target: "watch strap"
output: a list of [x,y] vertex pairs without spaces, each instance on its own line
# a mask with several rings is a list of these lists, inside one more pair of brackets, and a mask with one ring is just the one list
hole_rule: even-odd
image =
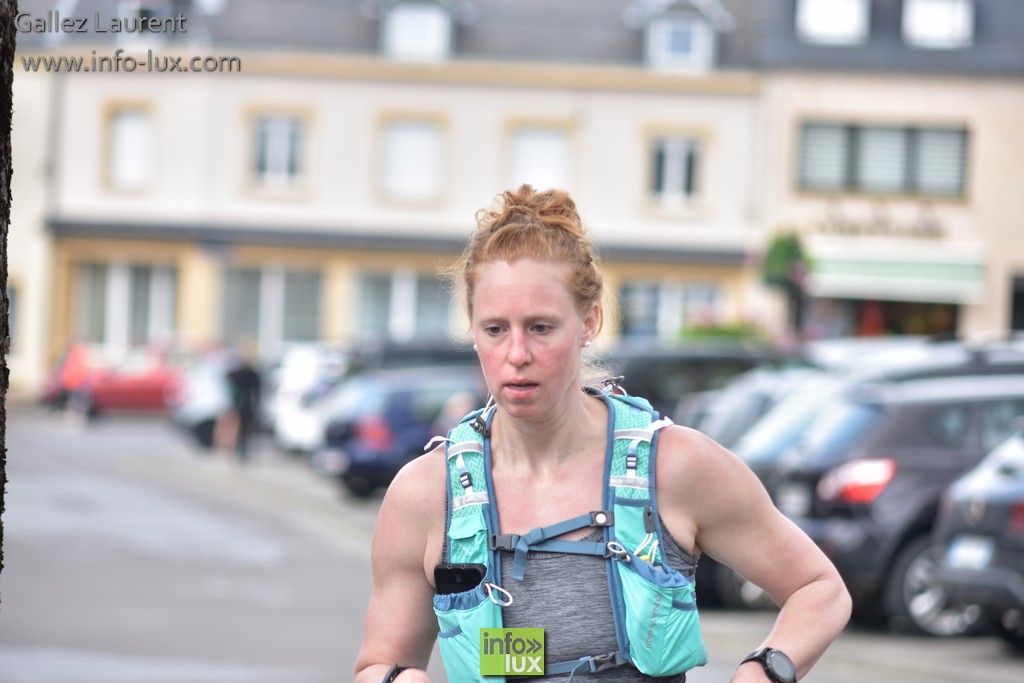
[[395,664],[388,671],[385,675],[381,682],[382,683],[393,683],[399,674],[408,668]]
[[795,675],[784,678],[774,671],[769,662],[769,657],[773,655],[782,657],[795,672],[795,667],[787,655],[781,651],[770,647],[762,647],[750,653],[741,661],[741,665],[751,661],[756,661],[760,663],[764,669],[767,676],[775,683],[795,683],[796,679]]

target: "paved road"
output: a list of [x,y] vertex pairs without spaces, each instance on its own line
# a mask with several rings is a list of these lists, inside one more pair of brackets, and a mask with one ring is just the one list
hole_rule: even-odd
[[[227,459],[198,454],[163,422],[145,419],[110,419],[84,429],[56,414],[15,410],[9,417],[4,569],[0,577],[0,683],[322,683],[348,680],[359,639],[368,591],[368,549],[378,502],[343,499],[332,485],[311,473],[302,463],[264,447],[254,462],[242,469]],[[939,639],[901,637],[849,628],[806,680],[812,683],[979,681],[1005,683],[1024,681],[1024,660],[1011,657],[994,638]],[[726,682],[738,660],[769,630],[772,614],[706,611],[702,622],[712,661],[689,676],[691,683]],[[445,680],[436,662],[431,669],[437,681]]]

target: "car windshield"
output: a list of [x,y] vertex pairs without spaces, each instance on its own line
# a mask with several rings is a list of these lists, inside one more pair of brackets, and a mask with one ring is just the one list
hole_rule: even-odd
[[344,381],[338,389],[330,394],[330,405],[326,412],[331,420],[342,420],[349,421],[362,414],[375,411],[383,399],[380,384],[369,377],[356,375]]
[[803,382],[808,382],[810,377],[820,376],[816,370],[804,368],[769,369],[757,368],[740,376],[716,394],[707,407],[699,429],[705,434],[727,448],[733,446],[746,431]]
[[832,376],[818,376],[809,379],[796,390],[789,394],[748,430],[736,443],[733,449],[739,456],[749,463],[753,463],[771,459],[795,443],[825,402],[838,395],[845,384]]

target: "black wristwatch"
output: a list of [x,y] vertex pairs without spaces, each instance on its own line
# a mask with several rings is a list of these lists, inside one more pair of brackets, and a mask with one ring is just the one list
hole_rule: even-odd
[[762,665],[770,680],[776,683],[796,683],[796,668],[791,659],[781,651],[771,648],[761,648],[751,653],[744,658],[741,664],[751,661],[757,661]]
[[402,671],[406,670],[407,667],[405,667],[395,664],[388,671],[383,678],[381,683],[392,683]]

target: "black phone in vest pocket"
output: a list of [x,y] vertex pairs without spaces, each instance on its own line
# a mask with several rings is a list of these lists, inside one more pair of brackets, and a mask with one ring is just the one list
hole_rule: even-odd
[[479,585],[483,580],[487,568],[482,564],[456,563],[440,563],[434,567],[435,590],[437,594],[452,594],[468,591]]

